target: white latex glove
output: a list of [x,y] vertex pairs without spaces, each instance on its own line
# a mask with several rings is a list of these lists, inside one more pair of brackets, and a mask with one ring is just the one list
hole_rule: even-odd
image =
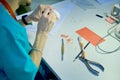
[[39,21],[39,20],[41,16],[44,12],[45,8],[46,9],[54,10],[52,9],[54,8],[49,5],[39,5],[32,13],[25,18],[28,23],[32,21],[37,21],[35,22]]
[[58,19],[60,18],[60,14],[52,7],[49,5],[39,5],[31,14],[26,17],[26,20],[28,23],[32,21],[37,21],[38,22],[41,16],[47,8],[48,9],[49,9],[55,13]]
[[58,18],[53,10],[52,12],[51,9],[45,9],[43,14],[41,16],[38,22],[38,23],[37,27],[38,25],[37,29],[37,33],[42,32],[44,32],[49,33],[51,30],[54,24],[58,19]]

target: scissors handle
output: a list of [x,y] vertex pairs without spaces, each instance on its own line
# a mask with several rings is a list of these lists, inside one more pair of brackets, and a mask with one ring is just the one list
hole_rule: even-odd
[[100,63],[93,61],[88,60],[88,63],[98,67],[100,70],[104,72],[104,68]]
[[99,76],[99,72],[91,67],[90,64],[94,65],[95,66],[96,66],[103,71],[104,71],[104,67],[100,64],[96,62],[85,59],[81,57],[78,58],[86,65],[86,66],[89,71],[90,72],[95,75],[98,76]]

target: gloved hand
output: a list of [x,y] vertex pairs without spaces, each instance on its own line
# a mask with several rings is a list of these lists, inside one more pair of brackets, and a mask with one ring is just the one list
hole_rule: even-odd
[[58,19],[58,18],[53,10],[49,8],[45,9],[43,14],[41,14],[41,16],[38,22],[38,23],[37,27],[38,25],[37,29],[37,33],[42,32],[44,32],[49,33],[52,28],[54,24]]
[[48,8],[49,9],[54,9],[49,5],[39,5],[31,14],[26,17],[26,20],[28,23],[32,21],[39,21],[40,18],[44,11],[44,10]]

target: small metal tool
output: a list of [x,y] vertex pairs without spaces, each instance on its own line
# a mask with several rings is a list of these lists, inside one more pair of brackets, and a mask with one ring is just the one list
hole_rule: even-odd
[[[86,48],[86,46],[84,47],[84,45],[80,40],[78,37],[78,41],[81,51],[80,52],[75,59],[79,58],[79,60],[81,60],[86,66],[89,71],[90,72],[95,75],[98,76],[99,76],[99,72],[91,67],[90,65],[93,65],[97,67],[102,71],[104,71],[104,68],[100,63],[96,62],[86,59],[86,54],[84,49]],[[88,41],[88,43],[89,43],[89,42]],[[87,45],[88,45],[88,44],[87,43]]]
[[[79,59],[79,57],[83,51],[81,50],[77,56],[75,58],[73,61],[74,62],[78,57]],[[90,43],[89,41],[85,46],[84,48],[85,50]],[[79,43],[80,41],[80,40],[78,36],[78,41]],[[80,47],[80,42],[79,44]],[[79,48],[81,49],[81,47]]]
[[95,75],[98,76],[99,76],[99,72],[91,67],[90,65],[93,65],[97,67],[102,71],[104,71],[104,67],[99,63],[85,59],[83,57],[79,57],[79,61],[80,59],[86,66],[89,71],[90,72]]
[[61,59],[63,62],[64,56],[64,39],[62,39],[61,50]]

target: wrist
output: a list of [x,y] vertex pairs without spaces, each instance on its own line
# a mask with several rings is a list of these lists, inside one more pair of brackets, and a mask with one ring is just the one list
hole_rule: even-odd
[[38,35],[48,36],[48,32],[44,31],[40,30],[42,31],[37,31],[36,33],[36,37],[37,35],[40,36]]
[[34,41],[33,47],[36,48],[41,49],[39,50],[43,51],[43,48],[48,36],[49,35],[44,32],[39,32],[41,33],[36,34],[35,43]]
[[38,53],[42,54],[42,51],[40,49],[36,48],[33,48],[30,50],[30,54],[31,53],[34,51]]

